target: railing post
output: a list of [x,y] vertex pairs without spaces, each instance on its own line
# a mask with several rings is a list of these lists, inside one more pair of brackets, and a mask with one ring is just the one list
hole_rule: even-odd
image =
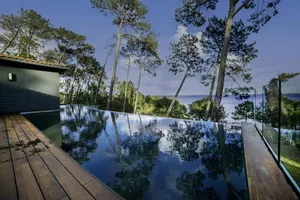
[[281,103],[282,97],[281,84],[281,80],[278,80],[279,88],[279,92],[278,99],[279,97],[278,104],[279,104],[278,107],[278,152],[277,150],[278,158],[278,165],[280,165],[280,152],[281,142],[280,144],[281,140]]
[[261,131],[262,136],[263,138],[263,132],[264,128],[263,130],[264,116],[265,116],[264,111],[264,86],[262,86],[262,96],[261,94],[262,98],[262,105],[261,110],[262,114],[261,118],[262,116],[261,123],[261,129],[262,127]]
[[254,122],[256,125],[256,87],[254,90],[254,105],[253,109],[255,110],[253,110],[254,116]]

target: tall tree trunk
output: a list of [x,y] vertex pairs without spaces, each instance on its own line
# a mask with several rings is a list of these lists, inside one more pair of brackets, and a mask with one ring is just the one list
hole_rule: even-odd
[[241,196],[234,186],[232,185],[230,176],[230,172],[229,165],[230,167],[229,159],[227,151],[227,149],[225,141],[226,141],[226,137],[225,133],[224,126],[223,124],[218,124],[217,127],[218,125],[217,139],[219,148],[219,152],[221,152],[221,156],[222,162],[221,160],[223,171],[223,176],[228,190],[227,199],[240,199],[241,197]]
[[26,58],[30,58],[30,47],[28,45],[26,53]]
[[117,127],[116,123],[115,114],[111,112],[111,117],[112,121],[115,134],[117,149],[118,152],[121,165],[122,167],[122,162],[123,160],[121,150],[120,140]]
[[104,67],[101,71],[101,72],[98,82],[96,90],[96,95],[95,93],[93,104],[96,105],[98,95],[102,81],[104,73]]
[[218,127],[217,138],[219,149],[221,153],[222,161],[222,166],[224,171],[223,172],[224,178],[226,182],[226,183],[230,183],[230,177],[229,162],[228,155],[226,151],[226,146],[225,142],[226,140],[224,126],[223,124],[217,124]]
[[21,29],[21,28],[20,26],[15,34],[3,48],[1,49],[0,54],[2,54],[6,52],[6,51],[14,41],[17,37],[18,36]]
[[87,98],[86,102],[87,100],[86,104],[87,103],[89,106],[90,104],[89,98],[90,100],[89,90],[90,86],[91,74],[89,74],[88,77],[87,86],[86,84]]
[[116,50],[115,55],[113,68],[113,72],[110,84],[110,88],[108,98],[106,110],[110,110],[112,105],[112,98],[114,86],[116,77],[117,65],[118,58],[119,52],[121,41],[121,30],[123,23],[123,19],[121,19],[121,21],[119,25],[117,33],[117,37]]
[[5,53],[8,48],[9,48],[11,44],[15,39],[14,37],[13,39],[12,39],[1,49],[0,54],[1,54]]
[[65,54],[66,49],[69,48],[69,44],[65,49],[64,47],[64,50],[60,55],[57,61],[58,65],[62,60],[62,59]]
[[219,58],[219,53],[217,57],[217,62],[215,67],[214,70],[213,76],[211,82],[210,91],[209,93],[207,105],[205,115],[205,120],[208,120],[210,113],[211,105],[213,100],[212,95],[213,97],[214,85],[215,87],[216,78],[218,70]]
[[66,93],[64,93],[63,100],[63,104],[66,104]]
[[76,83],[77,87],[75,91],[72,93],[72,97],[71,102],[78,103],[78,100],[77,102],[78,98],[78,94],[80,93],[82,85],[78,83],[80,82],[79,79]]
[[68,100],[69,105],[72,101],[72,99],[74,87],[75,81],[77,74],[78,69],[77,64],[73,74],[73,79],[71,83],[70,88]]
[[139,114],[140,126],[141,132],[144,136],[145,134],[145,128],[144,128],[142,120],[140,115]]
[[140,65],[139,69],[139,73],[138,86],[136,92],[136,97],[134,109],[134,115],[136,113],[137,105],[138,101],[139,91],[141,79],[142,72],[142,68]]
[[72,101],[77,103],[78,105],[79,101],[79,97],[82,90],[82,86],[81,83],[80,85],[78,81],[77,85],[78,83],[78,87],[76,93],[75,91],[74,99]]
[[[23,48],[22,48],[17,56],[18,57],[20,57],[22,53],[23,53],[26,48],[27,50],[27,59],[29,57],[28,54],[28,48],[30,48],[28,45],[28,41]],[[29,37],[29,40],[31,40],[33,36],[33,33],[31,33]]]
[[189,69],[187,69],[185,74],[178,89],[177,90],[175,95],[171,103],[167,112],[166,117],[169,117],[170,114],[177,98],[179,94],[186,79],[189,71]]
[[225,31],[224,36],[223,48],[222,51],[220,65],[219,70],[218,81],[215,98],[216,108],[219,109],[221,102],[223,94],[224,83],[225,77],[226,64],[228,52],[230,38],[232,25],[234,16],[235,6],[237,2],[236,0],[230,0],[229,10],[227,18]]
[[14,40],[11,40],[1,49],[0,54],[2,54],[6,52],[6,51],[9,47],[13,41]]
[[127,96],[128,84],[129,76],[131,61],[130,56],[129,58],[129,62],[127,72],[126,82],[125,91],[124,99],[123,106],[123,112],[125,112],[126,102]]
[[66,81],[66,88],[64,94],[63,100],[63,104],[67,104],[67,95],[70,88],[70,83],[67,83]]
[[102,81],[104,75],[105,69],[109,56],[111,53],[114,47],[114,46],[112,47],[111,48],[107,55],[104,63],[103,68],[101,71],[101,73],[97,86],[96,93],[94,99],[94,103],[92,104],[96,105],[98,95],[99,91]]
[[63,54],[62,52],[57,61],[58,65],[61,61],[64,55],[64,51]]
[[25,48],[21,48],[23,49],[17,54],[17,57],[20,57],[23,52],[24,52]]
[[129,119],[129,115],[127,113],[127,118],[128,128],[130,136],[130,140],[131,139],[132,133]]

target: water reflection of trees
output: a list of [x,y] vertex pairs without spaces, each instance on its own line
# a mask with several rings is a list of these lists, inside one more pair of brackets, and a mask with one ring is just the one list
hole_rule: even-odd
[[177,178],[176,181],[176,186],[178,190],[183,191],[184,195],[190,199],[204,199],[202,200],[208,199],[206,200],[213,199],[220,199],[220,197],[217,193],[213,187],[202,189],[203,187],[203,181],[206,177],[205,176],[201,171],[197,171],[196,173],[190,173],[186,172],[182,173],[181,177]]
[[176,121],[174,123],[169,125],[171,129],[167,137],[167,140],[171,141],[172,146],[171,144],[170,150],[172,154],[179,154],[180,158],[185,161],[192,161],[198,159],[200,156],[200,147],[199,143],[201,139],[204,135],[205,133],[206,132],[202,131],[203,127],[201,124],[192,122],[184,121],[184,124],[183,124]]
[[[195,173],[183,172],[180,177],[177,178],[176,183],[177,189],[183,192],[185,197],[192,199],[220,199],[220,197],[213,188],[205,188],[203,184],[203,180],[209,177],[216,181],[222,175],[228,188],[227,199],[247,199],[247,193],[246,188],[239,191],[233,185],[230,180],[230,175],[233,171],[240,176],[244,168],[244,159],[241,134],[231,133],[226,134],[222,124],[215,128],[219,131],[213,132],[213,127],[209,128],[210,124],[208,123],[202,123],[184,122],[182,125],[175,121],[174,123],[170,125],[172,131],[168,135],[168,140],[172,141],[171,149],[172,153],[178,154],[183,161],[191,161],[202,158],[200,159],[208,171],[206,172],[208,177],[199,170]],[[246,186],[246,180],[244,184]]]
[[101,123],[100,119],[103,118],[103,114],[98,111],[85,109],[81,106],[66,106],[63,113],[62,122],[62,126],[64,130],[62,138],[62,149],[67,152],[70,156],[81,164],[89,160],[88,153],[94,152],[97,147],[96,139],[98,138],[105,126],[105,124]]
[[[234,172],[241,176],[244,166],[242,143],[241,134],[230,133],[224,134],[225,131],[220,127],[215,131],[217,128],[208,123],[185,121],[173,121],[169,126],[168,134],[165,136],[166,130],[158,125],[158,121],[154,119],[148,120],[144,125],[140,116],[139,123],[133,125],[129,115],[116,114],[112,113],[108,116],[104,117],[104,112],[100,112],[96,110],[91,110],[77,106],[72,107],[67,107],[63,113],[62,121],[64,129],[63,142],[62,146],[64,150],[80,163],[88,161],[88,154],[97,148],[97,144],[96,140],[102,132],[108,141],[107,153],[113,162],[117,163],[120,168],[115,174],[114,179],[106,184],[108,185],[126,199],[142,199],[145,193],[150,189],[151,183],[150,178],[156,165],[159,164],[158,158],[160,153],[159,144],[161,138],[164,136],[169,143],[169,153],[178,155],[183,162],[190,162],[199,160],[205,168],[204,170],[188,171],[183,171],[179,177],[176,177],[176,189],[183,192],[184,198],[195,199],[220,199],[223,194],[218,194],[214,187],[206,187],[203,181],[209,178],[216,181],[221,178],[225,181],[228,191],[227,197],[231,199],[242,199],[247,197],[247,190],[237,190],[230,180],[230,175]],[[106,126],[111,120],[113,132],[107,133]],[[126,133],[120,132],[120,124],[127,126]],[[123,123],[117,123],[118,120],[124,120]]]
[[[152,128],[151,124],[146,126],[140,126],[140,132],[137,132],[132,135],[131,134],[130,120],[127,117],[128,126],[130,133],[129,137],[122,135],[122,140],[119,134],[115,114],[111,112],[111,117],[114,129],[116,140],[117,152],[114,152],[119,155],[114,161],[120,164],[121,170],[115,174],[115,179],[107,184],[126,199],[142,199],[145,192],[148,191],[151,183],[149,179],[156,164],[159,154],[159,149],[158,144],[160,139],[159,134],[157,135],[150,133],[148,130]],[[142,123],[140,117],[140,125]]]

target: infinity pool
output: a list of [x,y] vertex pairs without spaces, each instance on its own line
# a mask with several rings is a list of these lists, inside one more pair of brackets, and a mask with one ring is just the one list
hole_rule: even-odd
[[23,115],[28,119],[66,152],[88,170],[126,199],[170,199],[174,200],[179,199],[248,199],[248,195],[241,130],[237,127],[219,125],[209,122],[183,120],[103,111],[83,106],[72,105],[62,106],[62,111],[54,112],[29,114]]

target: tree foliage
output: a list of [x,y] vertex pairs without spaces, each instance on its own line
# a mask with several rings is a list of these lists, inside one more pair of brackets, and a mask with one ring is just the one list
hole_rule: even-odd
[[200,56],[199,39],[195,36],[188,34],[183,34],[177,43],[172,43],[170,44],[171,54],[167,59],[167,64],[170,65],[169,71],[173,72],[176,76],[177,73],[185,72],[182,80],[174,96],[174,98],[170,105],[166,116],[168,117],[172,111],[173,106],[179,94],[186,79],[191,77],[200,76],[203,71],[205,70],[203,67],[203,58]]
[[[229,42],[228,57],[226,67],[226,74],[227,78],[232,80],[235,85],[231,88],[225,88],[225,94],[230,94],[235,96],[239,99],[249,98],[247,94],[253,89],[250,87],[242,87],[240,82],[250,83],[252,78],[250,71],[247,67],[247,64],[257,57],[257,50],[255,47],[255,42],[247,44],[248,37],[251,35],[250,27],[245,26],[242,20],[240,20],[233,23],[231,31],[231,36]],[[207,21],[209,21],[207,26],[201,37],[201,42],[202,48],[205,54],[210,55],[206,62],[210,71],[200,78],[205,83],[206,81],[210,82],[212,77],[211,71],[219,65],[221,52],[223,48],[224,34],[226,23],[226,19],[220,19],[214,16]]]
[[[250,32],[258,32],[262,26],[263,26],[274,16],[278,13],[277,6],[281,0],[273,0],[268,2],[256,0],[228,0],[229,6],[228,12],[227,16],[225,20],[225,29],[219,33],[223,33],[224,37],[219,40],[223,45],[221,46],[221,50],[217,56],[219,64],[218,82],[216,90],[215,101],[217,108],[220,108],[224,88],[225,76],[228,75],[228,58],[231,58],[227,55],[232,47],[231,40],[231,32],[234,28],[233,24],[237,14],[244,10],[249,10],[246,12],[248,14],[246,18],[242,18],[243,22],[247,22],[247,27]],[[182,8],[177,9],[175,14],[176,20],[186,25],[191,24],[197,27],[200,27],[204,25],[206,21],[206,17],[204,15],[204,10],[214,10],[217,6],[218,0],[211,1],[201,0],[188,0],[183,2]],[[238,34],[242,36],[244,34],[240,33]],[[233,78],[234,82],[237,81]],[[236,42],[242,42],[237,40]]]
[[110,14],[114,17],[113,24],[118,26],[117,35],[116,48],[114,60],[113,71],[112,77],[110,83],[109,93],[106,110],[110,110],[112,105],[112,101],[113,91],[116,79],[117,65],[121,43],[122,38],[130,38],[135,37],[134,33],[130,34],[122,32],[124,28],[128,27],[135,31],[135,33],[147,33],[150,29],[150,24],[145,20],[145,16],[148,12],[147,7],[138,0],[118,0],[114,1],[110,0],[91,0],[93,7],[98,8],[101,12],[105,14]]
[[188,25],[193,25],[199,27],[203,25],[206,21],[206,17],[205,17],[203,12],[206,10],[214,10],[216,7],[217,2],[218,4],[218,0],[185,0],[187,1],[183,1],[183,6],[180,8],[176,9],[175,14],[175,20],[187,26]]
[[0,19],[0,27],[2,31],[4,31],[5,32],[1,35],[0,36],[0,43],[3,45],[1,50],[0,53],[5,53],[9,48],[13,48],[16,47],[17,42],[16,41],[17,39],[20,35],[24,26],[24,10],[21,8],[17,15],[12,14],[8,15],[1,14]]
[[86,37],[82,35],[74,33],[73,31],[68,30],[64,27],[59,27],[54,30],[53,40],[57,43],[58,54],[59,54],[58,58],[56,62],[59,63],[66,61],[67,59],[72,57],[72,54],[74,54],[76,50],[77,49],[85,43],[86,39]]
[[142,35],[140,40],[135,40],[133,46],[132,53],[131,53],[134,58],[134,62],[138,67],[139,69],[138,84],[136,92],[136,99],[134,109],[134,113],[136,113],[138,100],[139,96],[139,92],[141,81],[142,76],[142,72],[144,71],[154,77],[156,76],[156,68],[157,68],[162,64],[163,60],[159,57],[158,52],[158,42],[155,36],[152,32],[148,33],[150,34]]
[[200,54],[199,41],[199,40],[196,36],[188,34],[183,34],[177,43],[171,43],[170,46],[171,53],[172,54],[167,57],[167,64],[171,66],[170,67],[169,71],[173,72],[176,75],[183,72],[188,72],[187,77],[194,77],[200,74],[204,71],[203,67],[203,59]]
[[24,10],[23,19],[24,26],[18,39],[18,51],[17,56],[20,56],[25,54],[28,59],[32,55],[30,54],[38,53],[40,48],[44,46],[45,42],[51,39],[53,29],[51,24],[49,20],[45,18],[43,18],[40,14],[33,10]]
[[254,117],[254,103],[251,101],[244,101],[244,102],[236,106],[235,105],[235,110],[232,114],[232,119],[237,120],[245,120],[247,122],[248,119],[253,119]]
[[[195,101],[190,104],[189,105],[189,113],[191,117],[199,119],[204,119],[205,114],[207,105],[208,103],[208,98],[203,98],[203,99]],[[211,108],[210,106],[211,111],[208,117],[213,121],[217,122],[224,121],[227,116],[225,109],[223,106],[221,106],[219,111],[216,111],[215,108],[215,104],[212,104]]]

